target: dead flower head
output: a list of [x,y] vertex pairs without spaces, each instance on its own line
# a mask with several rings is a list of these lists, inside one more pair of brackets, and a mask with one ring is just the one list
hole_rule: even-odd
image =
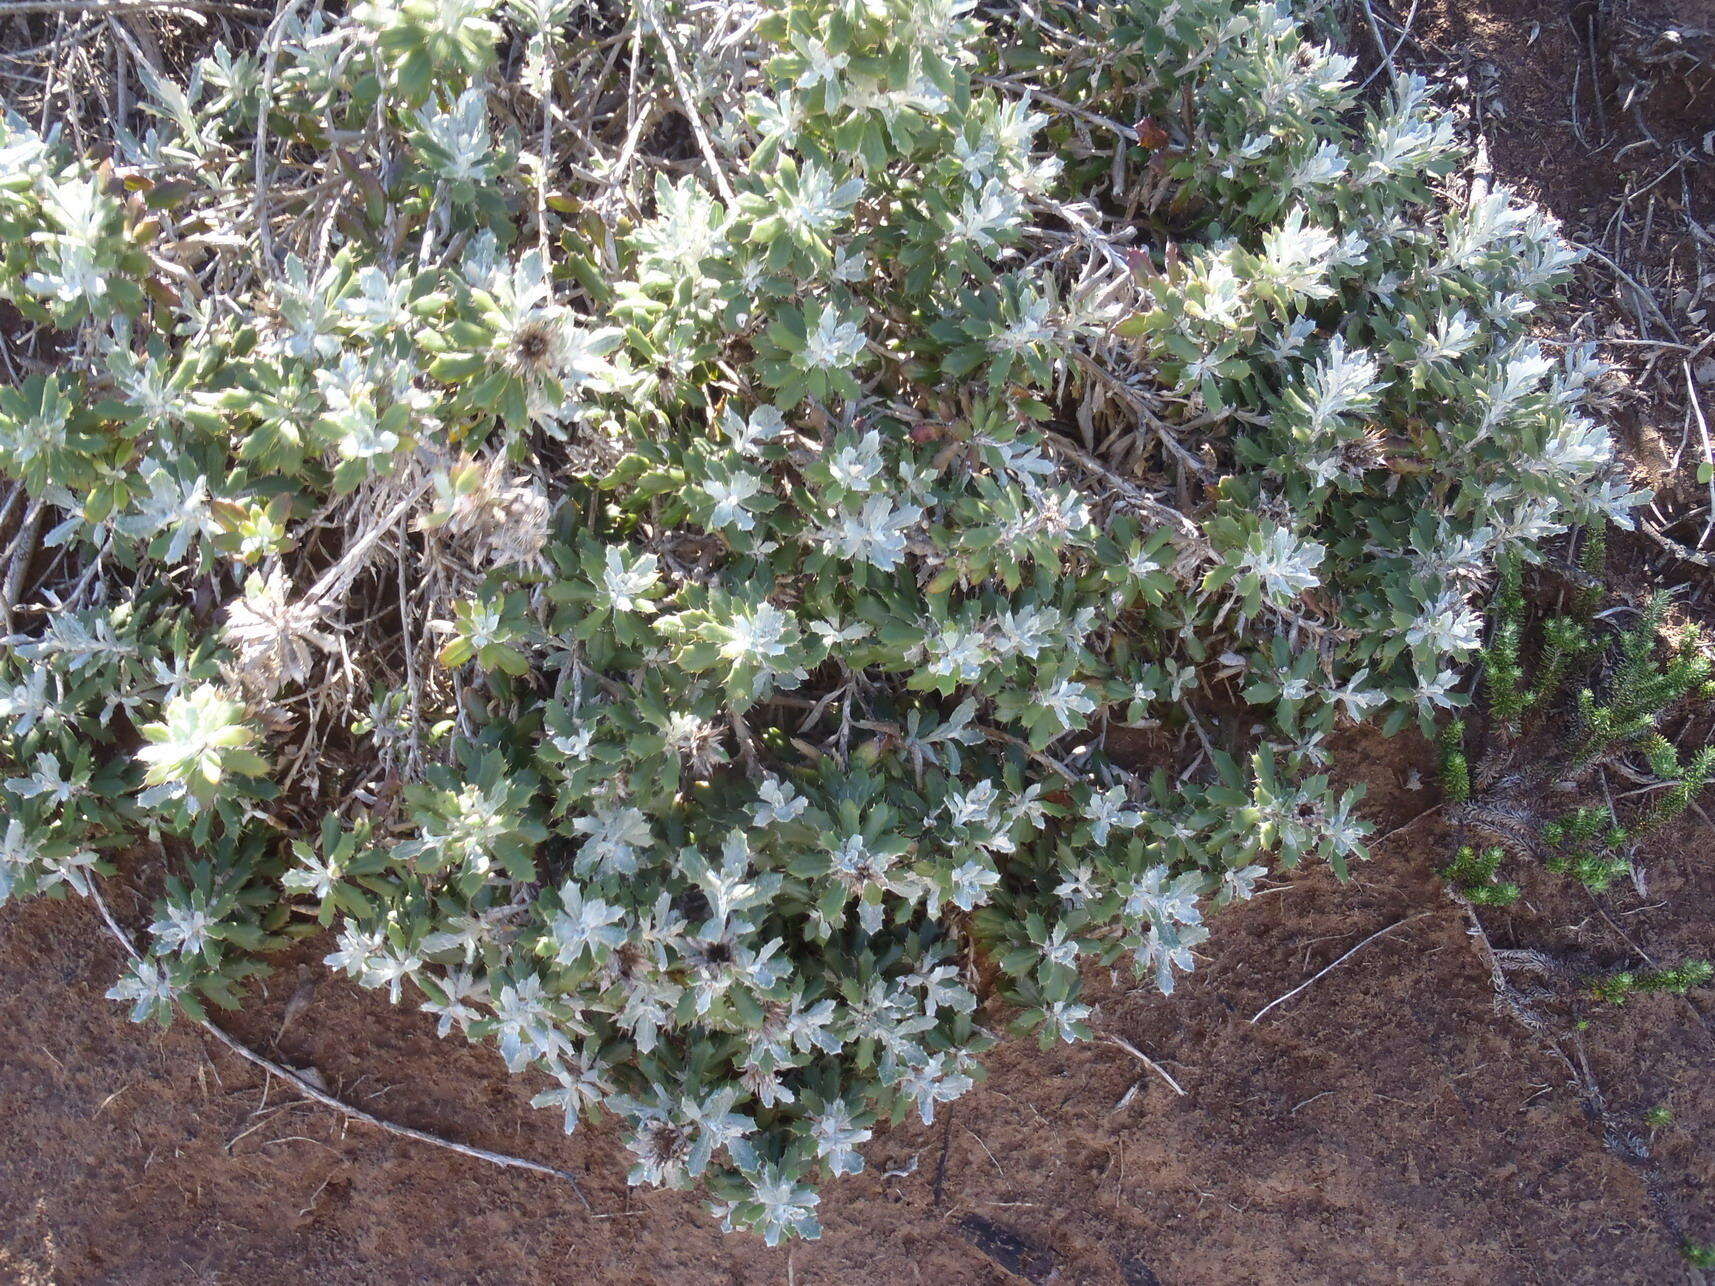
[[435,508],[419,524],[423,530],[440,529],[463,546],[475,566],[500,566],[528,563],[539,556],[547,540],[552,503],[541,487],[527,477],[506,478],[504,460],[496,456],[484,466],[469,458],[437,478]]
[[266,578],[251,576],[243,597],[228,606],[223,639],[235,654],[234,676],[247,693],[272,697],[285,683],[306,683],[314,661],[314,649],[334,651],[334,639],[314,627],[321,614],[319,606],[289,602],[290,586],[281,570],[277,569]]

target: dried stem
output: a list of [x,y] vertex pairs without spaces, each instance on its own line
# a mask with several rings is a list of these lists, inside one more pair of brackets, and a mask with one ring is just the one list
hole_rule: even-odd
[[1184,1096],[1186,1092],[1169,1073],[1156,1062],[1131,1043],[1120,1037],[1109,1033],[1102,1037],[1106,1042],[1129,1053],[1162,1078],[1177,1095]]
[[[384,1119],[337,1098],[316,1086],[298,1073],[254,1051],[207,1020],[195,1020],[197,1025],[237,1055],[285,1083],[303,1096],[346,1116],[395,1135],[431,1145],[500,1167],[530,1171],[562,1180],[569,1184],[586,1211],[594,1210],[572,1173],[546,1164],[457,1142],[432,1133]],[[97,885],[91,882],[90,894],[110,934],[132,959],[141,960],[142,956],[114,918]]]
[[1436,913],[1432,910],[1422,912],[1393,923],[1370,935],[1295,988],[1272,1001],[1257,1012],[1249,1021],[1254,1024],[1270,1010],[1301,993],[1317,981],[1373,942],[1405,925]]

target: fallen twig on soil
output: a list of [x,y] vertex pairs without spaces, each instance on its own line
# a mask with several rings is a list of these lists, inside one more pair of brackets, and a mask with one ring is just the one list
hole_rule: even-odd
[[1634,309],[1640,319],[1645,308],[1666,331],[1671,339],[1677,342],[1680,336],[1655,299],[1652,293],[1647,290],[1630,274],[1607,255],[1593,246],[1580,243],[1578,248],[1605,267],[1619,280],[1631,290]]
[[1492,944],[1474,906],[1451,889],[1448,896],[1463,909],[1470,923],[1469,934],[1484,956],[1495,991],[1497,1009],[1506,1012],[1542,1042],[1546,1050],[1556,1056],[1564,1066],[1589,1123],[1608,1151],[1638,1171],[1653,1208],[1672,1239],[1682,1245],[1687,1241],[1685,1229],[1663,1183],[1663,1177],[1646,1140],[1630,1132],[1608,1109],[1607,1102],[1591,1069],[1577,1028],[1569,1033],[1577,1059],[1569,1056],[1545,1020],[1510,982],[1505,973],[1506,965],[1554,971],[1565,966],[1540,952],[1499,952]]
[[[303,1096],[352,1118],[392,1134],[429,1144],[500,1167],[527,1170],[560,1179],[569,1184],[586,1211],[594,1211],[573,1174],[546,1164],[457,1142],[431,1133],[384,1119],[326,1093],[295,1071],[252,1050],[213,1023],[203,1020],[195,1020],[199,1026],[236,1054],[289,1085]],[[142,958],[113,916],[97,886],[90,884],[90,895],[111,935],[134,960]]]
[[1165,1069],[1130,1043],[1122,1038],[1111,1034],[1105,1034],[1104,1040],[1132,1055],[1157,1074],[1181,1097],[1187,1093]]
[[1399,825],[1368,841],[1368,846],[1371,851],[1388,840],[1408,830],[1424,819],[1442,810],[1446,805],[1445,800],[1421,811]]
[[1690,548],[1668,536],[1646,520],[1640,520],[1638,526],[1648,537],[1678,559],[1708,568],[1715,569],[1715,557]]
[[1435,913],[1434,911],[1424,911],[1391,924],[1370,935],[1301,984],[1263,1007],[1249,1020],[1252,1025],[1271,1009],[1296,996],[1372,942],[1409,923]]
[[545,1164],[456,1142],[430,1133],[383,1119],[325,1093],[290,1069],[255,1052],[212,1023],[204,1021],[197,1024],[236,1054],[290,1085],[304,1096],[353,1118],[393,1134],[430,1144],[501,1167],[522,1169],[562,1179],[571,1186],[586,1210],[593,1210],[573,1174]]

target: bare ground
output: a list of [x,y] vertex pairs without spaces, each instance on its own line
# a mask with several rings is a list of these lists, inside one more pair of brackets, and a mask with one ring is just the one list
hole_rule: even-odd
[[[566,1138],[490,1054],[435,1038],[430,1021],[330,977],[280,1040],[277,1055],[378,1114],[476,1144],[548,1161],[576,1173],[598,1219],[555,1179],[508,1172],[381,1134],[289,1097],[190,1026],[140,1032],[102,997],[121,961],[83,904],[39,902],[6,912],[0,970],[0,1029],[11,1034],[0,1069],[7,1111],[0,1121],[0,1271],[21,1282],[549,1282],[1058,1283],[1373,1282],[1672,1282],[1689,1278],[1641,1168],[1605,1146],[1562,1066],[1495,1008],[1486,969],[1431,870],[1445,849],[1431,816],[1395,836],[1353,885],[1311,875],[1221,920],[1207,963],[1171,1001],[1143,991],[1102,991],[1101,1025],[1159,1061],[1185,1095],[1113,1044],[1048,1051],[1012,1042],[993,1059],[991,1080],[929,1128],[913,1122],[882,1137],[866,1174],[830,1188],[824,1240],[785,1251],[722,1236],[692,1198],[628,1192],[613,1137],[599,1130]],[[1612,1115],[1639,1130],[1643,1110],[1665,1101],[1677,1119],[1653,1141],[1671,1215],[1708,1236],[1714,1099],[1705,1088],[1715,1042],[1688,1001],[1658,997],[1606,1012],[1583,1038]],[[1673,957],[1706,936],[1697,911],[1715,904],[1711,835],[1686,828],[1651,858],[1651,911],[1615,906],[1643,948]],[[1613,936],[1593,909],[1547,881],[1518,915],[1491,920],[1497,945],[1598,946]],[[1368,768],[1377,815],[1400,824],[1430,803],[1373,744],[1347,755]],[[251,1045],[269,1050],[293,972],[278,974],[267,1004],[233,1025]],[[1249,1017],[1376,930],[1413,917],[1256,1023]]]

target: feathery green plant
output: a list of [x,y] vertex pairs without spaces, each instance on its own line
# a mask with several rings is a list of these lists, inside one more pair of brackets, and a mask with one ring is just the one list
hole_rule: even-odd
[[[1662,715],[1683,703],[1715,702],[1715,671],[1699,630],[1688,626],[1671,648],[1663,648],[1660,635],[1672,599],[1664,593],[1651,596],[1629,627],[1605,634],[1594,617],[1606,540],[1599,525],[1586,532],[1580,564],[1589,582],[1576,592],[1576,613],[1551,615],[1534,624],[1535,647],[1526,642],[1531,629],[1518,562],[1508,559],[1500,568],[1485,642],[1479,654],[1485,732],[1493,738],[1475,772],[1481,784],[1474,786],[1465,720],[1452,720],[1438,733],[1443,791],[1466,823],[1493,832],[1509,847],[1539,856],[1547,867],[1600,892],[1632,870],[1628,848],[1638,838],[1677,819],[1715,776],[1715,745],[1688,750],[1658,731]],[[1655,789],[1651,801],[1621,817],[1611,802],[1576,804],[1563,812],[1546,814],[1541,801],[1555,783],[1576,784],[1601,765],[1628,754],[1642,761]],[[1506,848],[1465,846],[1443,874],[1473,903],[1505,903],[1517,897],[1517,885],[1497,878]],[[1559,736],[1566,746],[1521,769],[1510,760],[1515,743],[1530,734]]]
[[1660,992],[1683,996],[1691,989],[1708,985],[1715,976],[1715,965],[1704,959],[1689,959],[1671,967],[1636,970],[1620,970],[1598,977],[1591,985],[1591,993],[1597,999],[1617,1005],[1623,1004],[1632,996]]

